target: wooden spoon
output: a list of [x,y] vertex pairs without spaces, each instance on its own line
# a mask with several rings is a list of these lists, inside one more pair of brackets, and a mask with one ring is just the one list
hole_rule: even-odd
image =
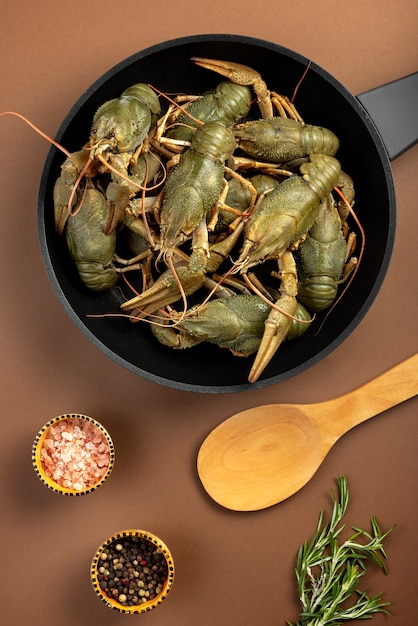
[[418,394],[418,353],[371,381],[337,398],[314,404],[270,404],[249,409],[234,415],[215,428],[204,441],[199,451],[197,461],[198,474],[205,489],[214,500],[226,508],[238,511],[251,511],[266,508],[286,499],[303,487],[312,477],[335,442],[352,428],[374,416]]

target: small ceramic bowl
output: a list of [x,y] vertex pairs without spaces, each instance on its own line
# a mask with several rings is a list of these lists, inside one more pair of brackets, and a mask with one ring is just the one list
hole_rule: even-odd
[[68,413],[56,417],[45,424],[37,434],[32,449],[32,461],[36,474],[45,485],[56,493],[69,496],[78,496],[93,492],[105,482],[113,469],[115,457],[114,446],[110,435],[101,424],[89,416],[73,413]]
[[96,552],[91,565],[91,581],[94,589],[99,597],[108,607],[125,614],[138,614],[148,612],[161,604],[172,588],[174,580],[175,571],[173,557],[167,546],[155,534],[142,530],[124,530],[113,535],[103,542]]

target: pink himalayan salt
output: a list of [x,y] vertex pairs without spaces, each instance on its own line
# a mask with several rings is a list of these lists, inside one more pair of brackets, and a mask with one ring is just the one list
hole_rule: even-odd
[[79,491],[89,488],[99,482],[106,472],[110,461],[110,455],[108,443],[105,436],[98,427],[88,421],[75,419],[69,419],[60,421],[50,428],[44,440],[41,452],[41,462],[46,475],[51,478],[60,486]]

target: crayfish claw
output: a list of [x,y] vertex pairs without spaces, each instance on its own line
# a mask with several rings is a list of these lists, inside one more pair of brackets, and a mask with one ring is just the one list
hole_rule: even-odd
[[[69,216],[68,205],[71,189],[66,187],[61,177],[59,177],[56,181],[53,192],[54,202],[54,221],[57,234],[60,235],[64,232],[65,226]],[[75,205],[75,198],[72,205]]]
[[183,262],[174,268],[175,276],[172,269],[168,269],[157,279],[155,283],[144,292],[121,304],[121,310],[128,311],[140,308],[147,315],[154,314],[157,310],[174,303],[181,299],[182,295],[187,296],[192,294],[202,287],[205,278],[206,252],[193,252],[191,259],[187,265]]
[[120,185],[114,182],[110,182],[106,191],[106,200],[107,218],[104,227],[104,232],[108,235],[114,232],[117,227],[122,220],[125,214],[125,210],[128,206],[130,198],[130,191],[128,187],[123,185]]
[[282,280],[280,288],[280,296],[275,304],[272,308],[265,322],[265,330],[248,378],[251,383],[257,381],[260,376],[271,360],[282,343],[286,338],[295,316],[298,304],[296,299],[297,291],[297,273],[295,261],[291,250],[286,250],[279,259],[279,267]]
[[256,81],[261,79],[260,74],[255,70],[245,65],[235,62],[209,59],[200,57],[192,57],[192,60],[200,67],[214,71],[234,82],[243,85],[253,85]]
[[280,306],[284,312],[282,313],[273,308],[266,321],[264,334],[248,377],[248,381],[252,383],[258,380],[260,376],[271,360],[286,337],[292,322],[292,318],[287,315],[295,316],[296,308],[296,299],[286,298],[288,302],[280,301]]

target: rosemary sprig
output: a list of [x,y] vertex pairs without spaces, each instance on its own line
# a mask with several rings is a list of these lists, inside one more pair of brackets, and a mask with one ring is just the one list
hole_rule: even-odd
[[[350,620],[371,618],[375,612],[389,614],[386,608],[390,603],[382,601],[382,593],[369,597],[366,591],[358,590],[358,583],[365,574],[367,561],[372,561],[387,574],[387,569],[384,559],[388,558],[383,546],[383,541],[392,531],[394,527],[382,533],[375,518],[371,517],[371,533],[353,526],[354,534],[344,541],[338,541],[345,526],[341,523],[349,502],[349,493],[345,476],[337,479],[339,498],[333,494],[334,503],[330,522],[324,523],[324,511],[321,512],[316,530],[310,542],[306,542],[299,548],[295,570],[302,609],[299,622],[294,623],[287,621],[287,626],[336,626]],[[361,537],[363,542],[357,541]]]

